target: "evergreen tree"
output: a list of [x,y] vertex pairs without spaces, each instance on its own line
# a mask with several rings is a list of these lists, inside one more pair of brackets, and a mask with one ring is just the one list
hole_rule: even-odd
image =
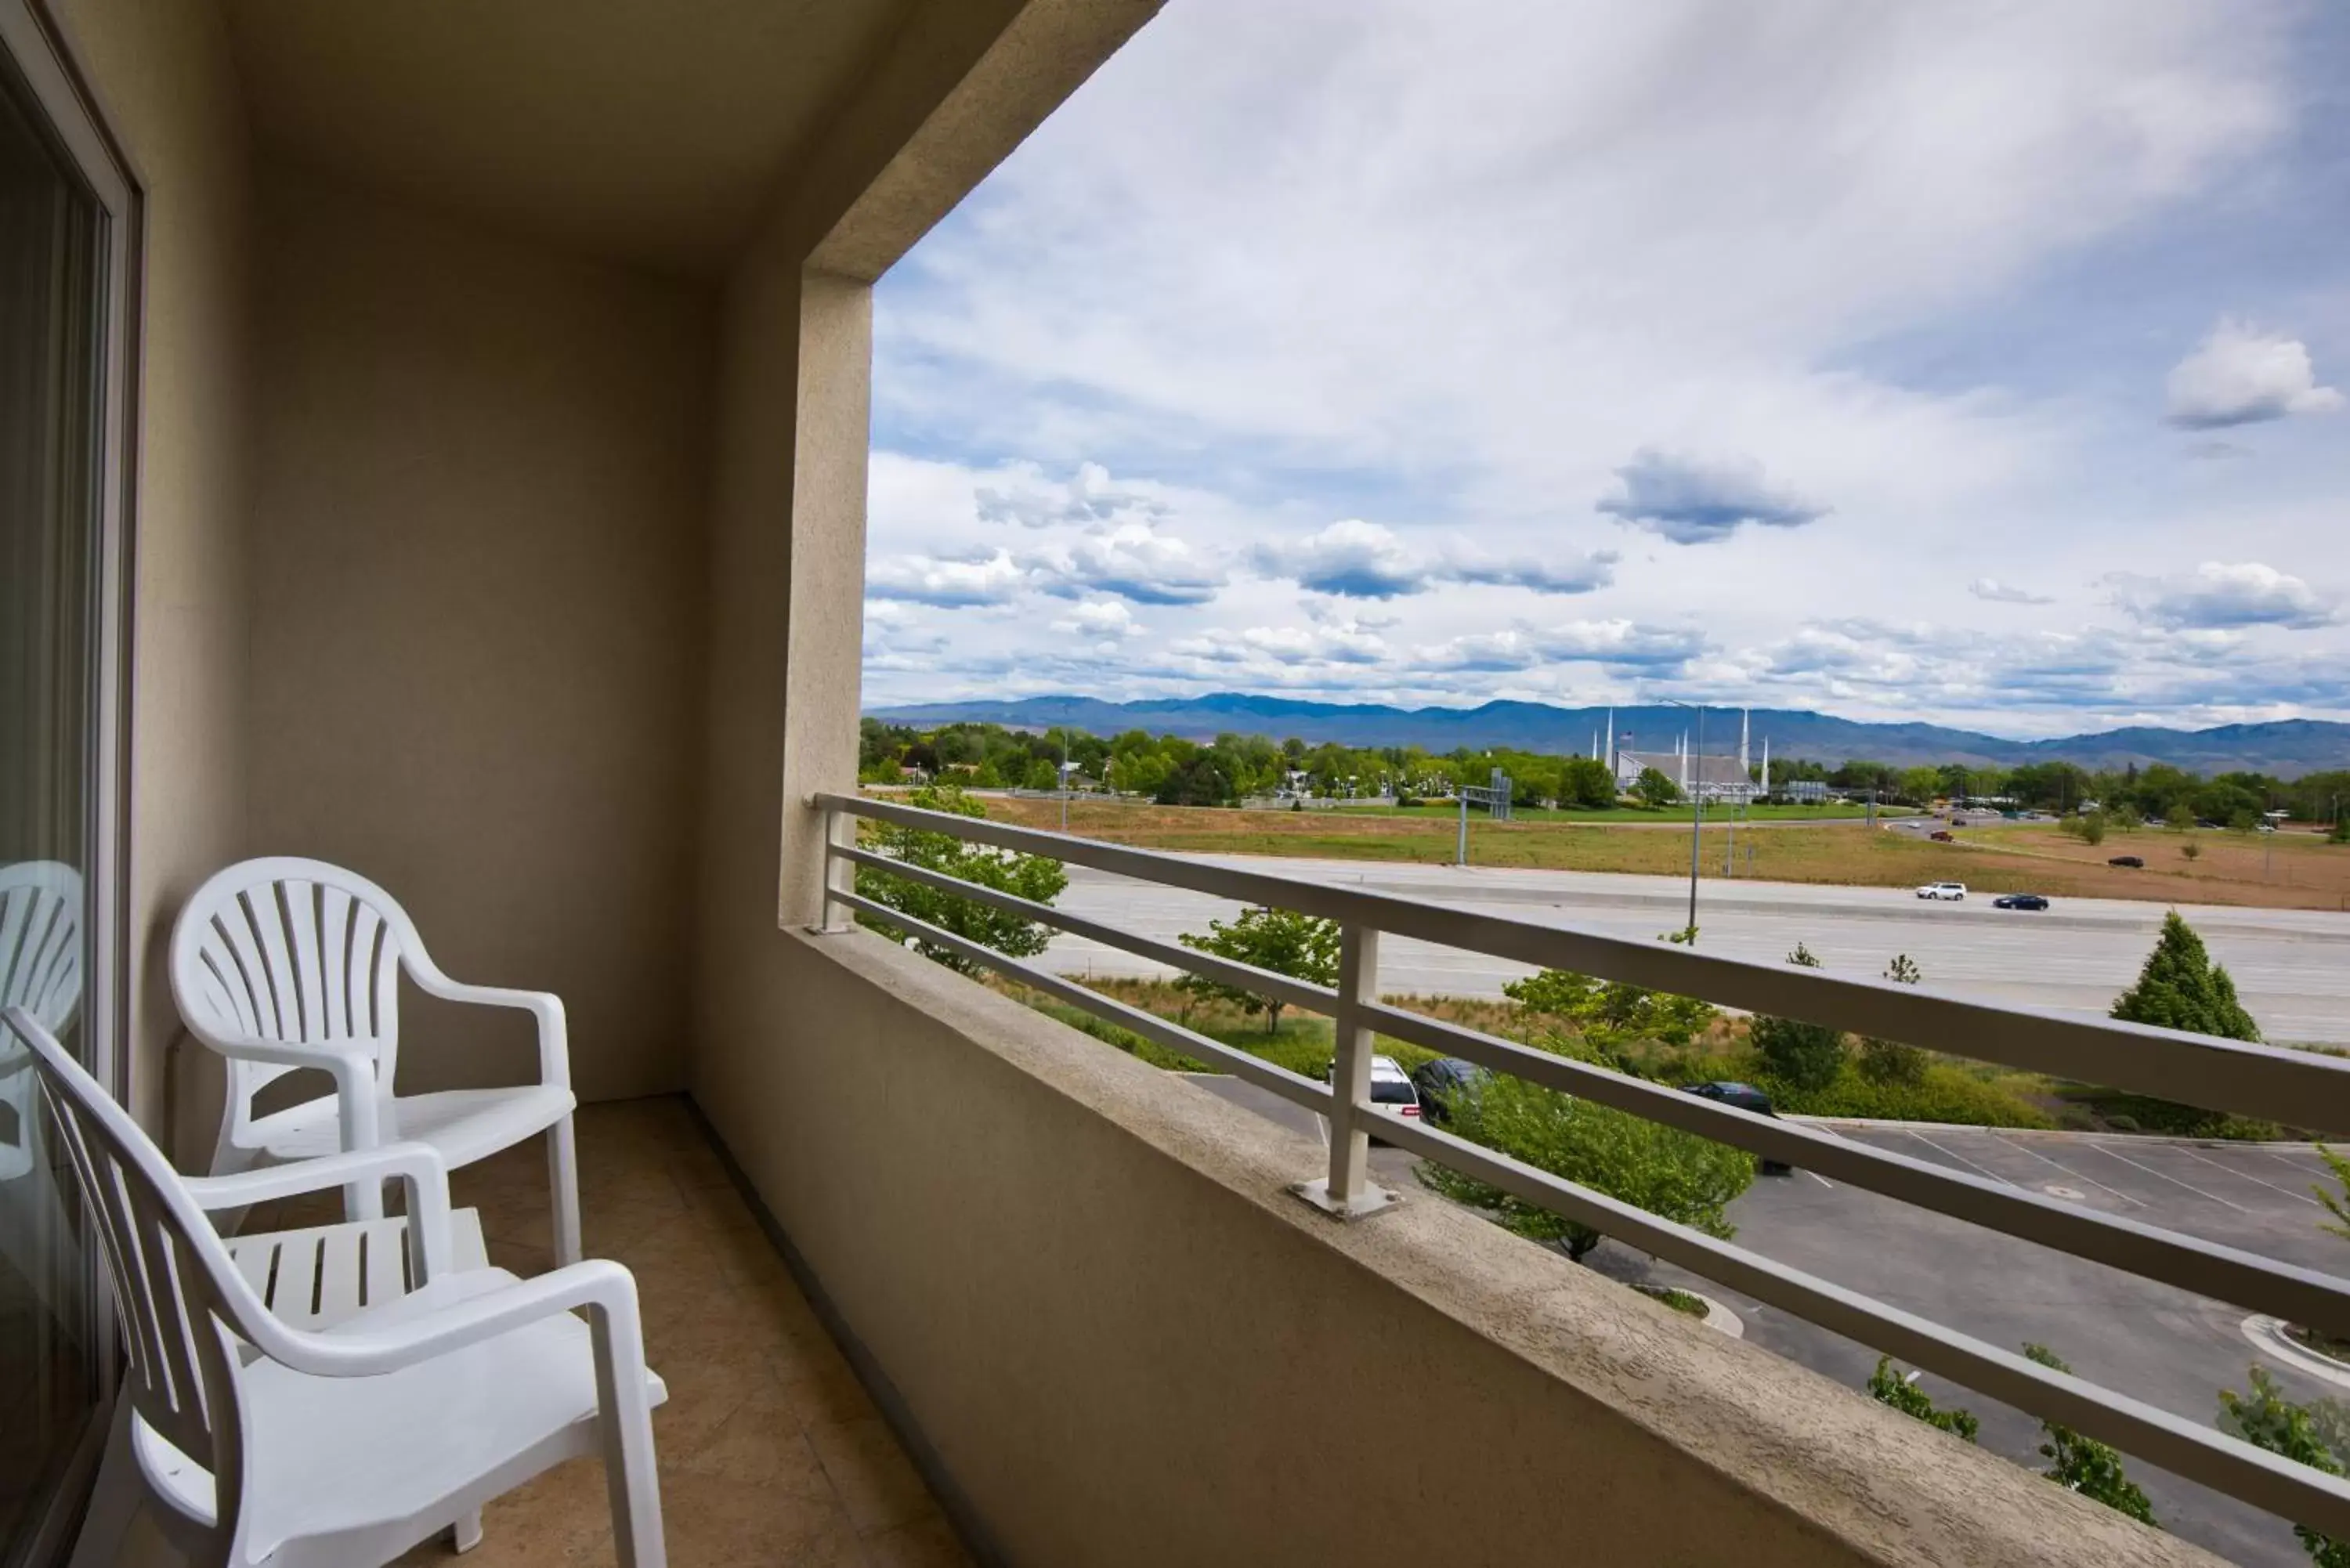
[[2136,983],[2116,999],[2110,1014],[2117,1019],[2248,1042],[2262,1039],[2252,1016],[2240,1003],[2233,982],[2224,967],[2211,961],[2200,939],[2175,910],[2167,913],[2162,931]]

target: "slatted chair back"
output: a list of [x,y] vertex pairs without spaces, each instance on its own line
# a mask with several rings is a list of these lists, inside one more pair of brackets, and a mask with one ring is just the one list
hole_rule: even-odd
[[[0,1007],[21,1006],[54,1033],[63,1033],[78,1013],[83,981],[83,882],[76,868],[52,860],[0,865]],[[0,1102],[11,1114],[7,1128],[0,1128],[0,1181],[28,1175],[37,1160],[33,1075],[24,1046],[0,1035]]]
[[213,1518],[174,1521],[224,1543],[234,1541],[242,1502],[243,1431],[236,1384],[237,1352],[227,1333],[266,1349],[286,1337],[235,1268],[224,1245],[152,1142],[26,1008],[10,1008],[0,1018],[29,1047],[57,1135],[94,1222],[130,1363],[124,1392],[147,1427],[213,1477]]
[[[218,872],[193,894],[173,930],[170,971],[175,1001],[191,1031],[215,1047],[251,1042],[297,1046],[357,1042],[372,1049],[379,1085],[390,1085],[397,1062],[399,969],[403,953],[422,950],[414,927],[394,898],[370,881],[331,863],[278,856],[243,862]],[[244,1143],[255,1095],[295,1067],[230,1058],[223,1145]]]

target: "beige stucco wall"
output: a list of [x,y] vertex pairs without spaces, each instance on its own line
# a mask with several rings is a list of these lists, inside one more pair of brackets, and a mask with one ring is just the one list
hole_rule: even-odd
[[1362,1563],[1879,1563],[2210,1564],[2215,1560],[1761,1350],[1720,1334],[1427,1196],[1353,1226],[1332,1221],[1283,1190],[1322,1168],[1319,1147],[865,933],[773,936],[761,971],[771,1027],[711,1073],[704,1107],[1008,1561],[1026,1564]]
[[[310,854],[362,870],[403,900],[443,967],[462,979],[552,990],[567,1002],[576,1083],[588,1098],[658,1092],[682,1085],[689,920],[700,754],[712,315],[706,290],[516,239],[276,166],[263,183],[255,497],[252,539],[253,698],[247,723],[255,852]],[[416,999],[403,1020],[403,1087],[513,1081],[533,1068],[527,1019]]]
[[251,180],[249,138],[225,31],[209,0],[61,0],[55,12],[144,189],[144,285],[135,514],[129,881],[130,1085],[132,1109],[151,1128],[206,1120],[218,1075],[203,1061],[174,1075],[170,1047],[180,1033],[163,963],[171,920],[186,892],[243,848],[247,772],[244,738],[247,595],[243,543],[247,504]]

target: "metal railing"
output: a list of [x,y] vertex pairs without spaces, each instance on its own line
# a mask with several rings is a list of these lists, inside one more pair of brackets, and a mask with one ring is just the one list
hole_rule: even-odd
[[[1678,946],[1629,940],[830,792],[809,800],[827,815],[826,929],[839,930],[862,913],[1328,1118],[1328,1171],[1296,1189],[1319,1207],[1351,1218],[1391,1201],[1368,1180],[1369,1076],[1374,1036],[1380,1033],[2038,1244],[2350,1340],[2350,1281],[1728,1106],[1381,1002],[1378,987],[1379,939],[1390,934],[1547,968],[1563,969],[1947,1053],[2307,1127],[2350,1130],[2350,1060],[2141,1025],[1971,1002],[1910,986],[1715,957]],[[2180,1417],[1586,1189],[1427,1124],[1379,1117],[1380,1139],[2033,1415],[2079,1430],[2180,1475],[2339,1538],[2350,1539],[2350,1484]],[[1340,982],[1331,989],[1154,939],[907,863],[858,845],[858,818],[930,832],[1160,885],[1334,919],[1341,929]],[[1332,1018],[1336,1049],[1332,1084],[1322,1084],[858,894],[858,869],[878,870]]]

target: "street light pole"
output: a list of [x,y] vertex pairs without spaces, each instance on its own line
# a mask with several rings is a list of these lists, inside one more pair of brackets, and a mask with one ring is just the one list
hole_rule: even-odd
[[1697,716],[1697,736],[1696,768],[1691,781],[1692,823],[1689,915],[1686,930],[1693,934],[1697,926],[1697,909],[1702,819],[1702,746],[1704,709],[1678,700],[1664,699],[1668,704],[1694,709]]

